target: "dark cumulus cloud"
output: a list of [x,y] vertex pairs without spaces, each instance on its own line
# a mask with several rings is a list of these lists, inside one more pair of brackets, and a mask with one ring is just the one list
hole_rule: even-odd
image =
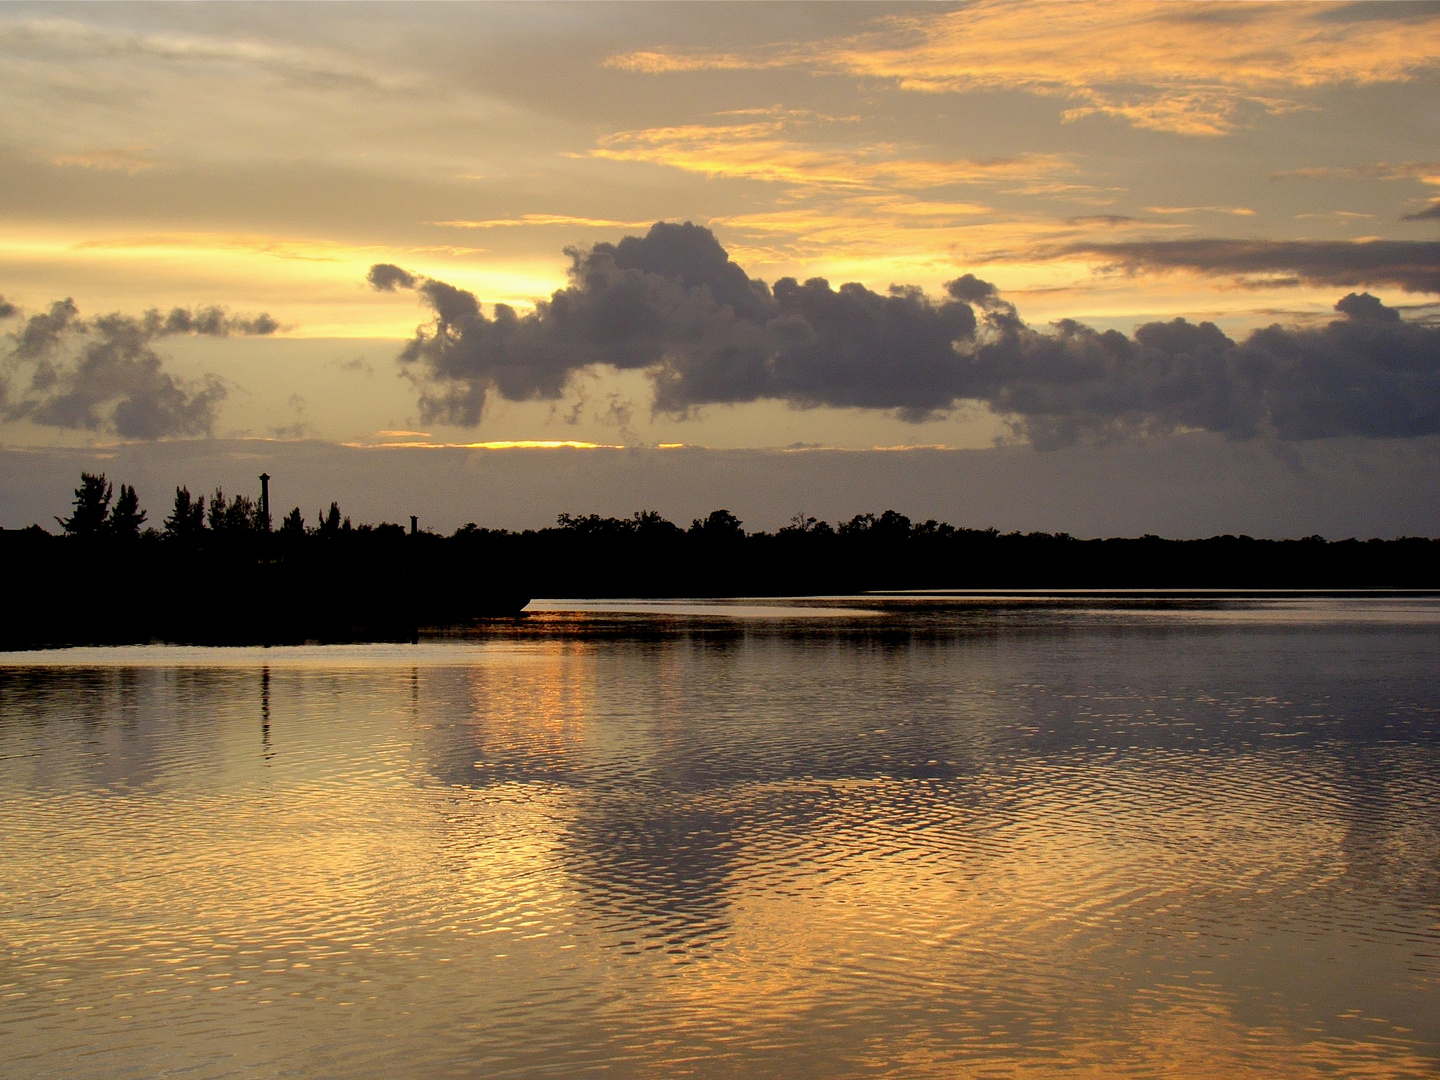
[[367,275],[367,280],[376,291],[394,292],[397,288],[411,289],[417,285],[417,277],[399,267],[392,264],[374,264]]
[[[934,304],[917,289],[896,288],[883,295],[852,283],[834,289],[825,280],[781,278],[772,287],[745,274],[707,229],[690,224],[658,223],[644,236],[570,250],[569,284],[524,316],[499,303],[486,318],[473,295],[433,279],[416,277],[413,285],[436,315],[400,355],[421,381],[424,416],[469,425],[477,424],[488,391],[512,400],[559,398],[572,373],[596,365],[651,372],[657,409],[681,413],[697,405],[779,398],[801,405],[829,405],[895,409],[914,418],[951,407],[963,361],[952,343],[972,338],[977,324],[971,306],[948,298]],[[381,289],[404,283],[394,268],[381,265],[371,269],[371,283]]]
[[1123,271],[1188,270],[1205,274],[1240,278],[1273,275],[1316,286],[1357,287],[1393,287],[1409,293],[1440,293],[1440,242],[1379,240],[1363,241],[1282,241],[1215,239],[1180,240],[1074,245],[1065,249],[1068,253],[1094,255]]
[[1256,330],[1237,343],[1212,323],[1179,319],[1142,325],[1129,337],[1115,331],[1100,332],[1073,321],[1060,321],[1048,332],[1035,331],[1007,312],[989,316],[997,334],[975,353],[990,380],[985,401],[1040,447],[1069,446],[1086,437],[1101,439],[1202,429],[1241,439],[1264,436],[1292,441],[1337,436],[1401,438],[1440,434],[1440,329],[1404,322],[1398,312],[1371,295],[1351,293],[1336,303],[1338,318],[1321,327],[1297,328],[1274,325]]
[[31,315],[10,337],[11,346],[0,370],[0,415],[7,421],[25,420],[66,430],[111,431],[124,438],[143,439],[209,434],[227,390],[221,379],[210,374],[198,383],[181,379],[165,371],[162,359],[153,346],[158,339],[179,335],[269,335],[280,327],[269,315],[234,316],[217,307],[173,308],[166,314],[155,308],[138,317],[115,313],[84,320],[72,299],[53,302],[48,310]]
[[1403,220],[1410,221],[1435,220],[1440,220],[1440,199],[1421,210],[1410,214],[1403,215]]
[[1440,329],[1407,322],[1373,295],[1351,292],[1336,305],[1337,318],[1320,328],[1269,326],[1235,342],[1211,322],[1154,321],[1127,335],[1063,320],[1043,330],[1027,325],[993,285],[966,273],[950,281],[938,299],[901,285],[879,294],[863,286],[782,278],[770,286],[745,274],[704,227],[659,223],[644,236],[570,250],[569,284],[524,316],[499,303],[487,318],[473,293],[385,264],[371,270],[376,289],[414,288],[434,315],[398,357],[420,387],[425,418],[474,426],[491,392],[510,400],[559,398],[572,375],[598,364],[650,374],[656,410],[682,414],[699,405],[777,400],[799,407],[828,406],[892,410],[912,421],[944,413],[968,402],[987,404],[1039,448],[1190,430],[1219,432],[1233,438],[1407,437],[1440,433]]

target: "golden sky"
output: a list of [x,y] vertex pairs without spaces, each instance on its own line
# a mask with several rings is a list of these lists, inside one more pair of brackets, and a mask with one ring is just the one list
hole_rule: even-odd
[[[0,14],[0,293],[16,343],[28,318],[72,297],[80,318],[181,308],[272,318],[271,334],[169,334],[144,343],[162,366],[99,388],[63,417],[12,348],[0,440],[7,445],[80,445],[126,438],[232,435],[377,442],[390,430],[449,444],[528,441],[745,446],[989,446],[997,439],[1044,440],[1013,385],[933,399],[816,388],[696,390],[671,409],[659,387],[678,362],[662,350],[630,363],[574,344],[563,371],[506,384],[491,365],[465,375],[470,411],[434,404],[459,384],[432,359],[401,365],[395,354],[432,312],[416,292],[372,290],[365,272],[379,262],[474,293],[488,321],[497,302],[524,314],[567,282],[567,250],[644,235],[654,221],[703,225],[750,279],[856,282],[882,297],[895,285],[919,288],[932,306],[963,273],[984,279],[1042,336],[1060,318],[1128,335],[1145,321],[1213,320],[1236,342],[1256,326],[1322,327],[1343,295],[1366,291],[1423,325],[1440,289],[1440,7],[1425,4],[977,3],[956,5],[80,5],[8,4]],[[166,377],[193,409],[189,420],[113,421],[112,401]],[[1145,415],[1124,420],[1129,434],[1229,426]],[[77,394],[80,352],[94,329],[46,361]],[[1190,241],[1244,241],[1242,253]]]

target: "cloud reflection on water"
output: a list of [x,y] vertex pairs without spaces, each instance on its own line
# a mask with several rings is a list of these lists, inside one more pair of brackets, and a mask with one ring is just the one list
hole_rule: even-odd
[[[0,779],[13,823],[0,842],[1,931],[14,948],[0,978],[26,995],[9,1007],[18,1044],[45,1062],[58,1018],[85,1006],[94,1045],[72,1074],[100,1075],[120,1044],[138,1068],[180,1053],[207,1076],[235,1066],[438,1077],[459,1063],[535,1076],[562,1060],[574,1075],[708,1076],[760,1070],[791,1075],[1145,1074],[1422,1075],[1433,1071],[1440,1035],[1431,1011],[1440,856],[1440,712],[1434,707],[1433,631],[1413,626],[1263,628],[1055,613],[1027,618],[956,618],[944,625],[670,623],[634,637],[577,632],[462,648],[470,663],[204,668],[0,668]],[[263,1023],[267,1049],[235,1041]]]

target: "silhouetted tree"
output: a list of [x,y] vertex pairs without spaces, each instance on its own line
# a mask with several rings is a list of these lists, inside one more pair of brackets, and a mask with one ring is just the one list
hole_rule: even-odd
[[569,531],[589,535],[605,532],[612,532],[618,529],[624,529],[625,525],[615,518],[604,518],[594,513],[587,515],[572,515],[562,511],[557,517],[557,524],[559,528]]
[[208,513],[209,526],[212,531],[220,532],[225,529],[228,504],[222,489],[217,487],[210,502]]
[[812,516],[807,516],[801,511],[792,516],[788,524],[779,531],[783,533],[808,533],[822,523]]
[[164,520],[164,534],[177,539],[194,537],[205,530],[205,497],[201,496],[197,499],[192,499],[187,487],[177,487],[171,514]]
[[779,530],[777,535],[785,537],[787,541],[805,537],[832,536],[834,531],[828,522],[806,515],[802,512],[791,517],[789,524]]
[[910,536],[912,523],[908,517],[893,510],[886,510],[878,519],[874,519],[869,531],[876,536],[894,540],[905,540]]
[[872,512],[853,516],[851,520],[840,524],[837,531],[843,536],[849,536],[868,532],[878,520]]
[[647,540],[669,539],[683,534],[683,529],[663,517],[658,511],[648,510],[635,511],[631,521],[631,526],[636,535]]
[[141,526],[147,518],[147,513],[139,508],[138,497],[134,487],[122,484],[119,495],[110,511],[106,524],[106,530],[110,535],[123,539],[131,539],[138,538]]
[[597,514],[582,515],[558,514],[557,521],[559,528],[589,537],[619,539],[635,535],[651,538],[678,534],[682,531],[657,512],[658,511],[636,511],[630,518],[603,517]]
[[246,495],[237,495],[226,509],[224,529],[232,533],[243,533],[259,530],[262,515],[257,505]]
[[297,505],[283,520],[280,531],[284,536],[303,536],[305,532],[305,521],[300,509]]
[[71,516],[65,519],[55,518],[68,536],[98,536],[105,528],[114,486],[108,483],[104,474],[91,474],[82,472],[81,486],[74,490],[75,499]]
[[741,520],[726,509],[714,510],[704,519],[694,519],[689,533],[711,540],[727,540],[744,539],[745,535]]
[[317,531],[321,536],[329,536],[338,534],[341,529],[341,516],[337,503],[332,502],[328,511],[317,513],[318,524]]
[[238,495],[228,502],[221,488],[217,488],[208,509],[208,520],[211,531],[236,535],[262,530],[261,519],[263,515],[257,503],[244,495]]

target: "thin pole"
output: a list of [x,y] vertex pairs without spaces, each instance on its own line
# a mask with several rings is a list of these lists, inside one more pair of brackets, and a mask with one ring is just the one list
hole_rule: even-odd
[[261,502],[262,529],[266,532],[271,531],[272,523],[270,510],[269,491],[268,485],[270,477],[268,473],[262,473],[259,477],[262,485]]

